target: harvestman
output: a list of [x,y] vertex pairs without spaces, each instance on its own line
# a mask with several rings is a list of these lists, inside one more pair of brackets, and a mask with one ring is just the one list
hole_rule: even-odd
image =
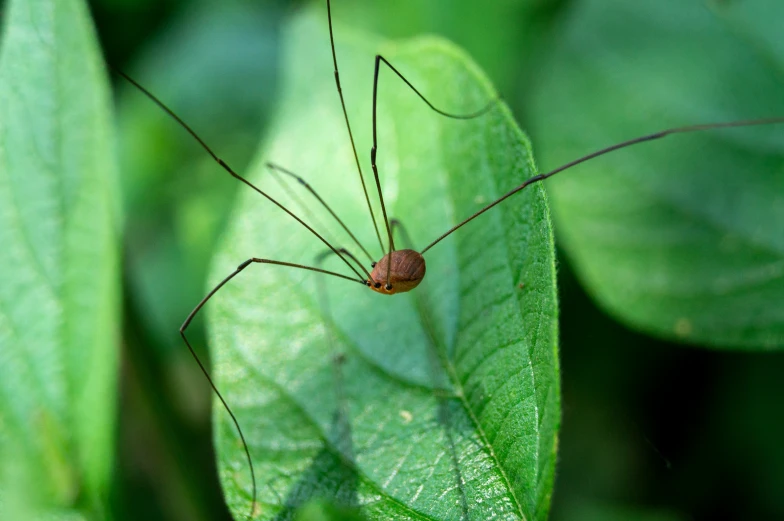
[[381,64],[385,65],[417,95],[430,109],[448,118],[468,120],[481,116],[490,110],[500,99],[493,99],[483,108],[474,113],[462,115],[448,113],[436,107],[421,93],[388,61],[381,54],[375,57],[372,106],[372,132],[373,142],[370,154],[372,168],[386,233],[387,245],[385,249],[360,164],[341,87],[333,34],[330,0],[326,0],[330,41],[336,85],[354,158],[368,208],[381,249],[387,253],[377,262],[372,262],[372,257],[338,216],[305,180],[281,166],[269,162],[265,165],[273,172],[293,178],[311,193],[349,235],[354,242],[371,261],[371,271],[367,270],[357,258],[344,248],[337,248],[305,222],[275,199],[233,170],[177,115],[149,91],[121,71],[116,71],[149,98],[186,130],[215,161],[233,177],[245,184],[284,211],[328,247],[326,254],[334,254],[350,269],[354,277],[316,267],[262,258],[250,258],[243,262],[208,293],[189,314],[180,328],[180,332],[188,348],[232,420],[242,441],[251,477],[253,492],[249,518],[252,518],[257,496],[255,473],[248,446],[237,419],[188,340],[185,332],[195,316],[216,292],[251,264],[271,264],[312,271],[359,283],[380,294],[389,295],[411,291],[419,285],[426,273],[425,253],[455,231],[528,186],[579,164],[610,152],[644,142],[656,140],[674,134],[695,132],[715,129],[784,123],[784,117],[691,125],[672,128],[630,139],[599,150],[574,160],[546,173],[532,177],[444,232],[420,251],[409,249],[396,249],[393,238],[393,227],[402,223],[388,217],[381,188],[376,160],[378,146],[376,116],[378,79]]

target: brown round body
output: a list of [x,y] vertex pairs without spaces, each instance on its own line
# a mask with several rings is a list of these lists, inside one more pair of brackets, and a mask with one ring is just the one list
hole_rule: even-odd
[[[374,267],[371,273],[371,278],[368,282],[369,287],[376,292],[388,295],[410,291],[420,284],[425,275],[426,270],[424,257],[414,250],[405,249],[396,251],[384,256]],[[386,284],[389,279],[389,288]]]

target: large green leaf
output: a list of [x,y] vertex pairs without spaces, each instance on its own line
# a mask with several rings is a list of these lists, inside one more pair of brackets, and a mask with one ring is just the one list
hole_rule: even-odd
[[[559,237],[587,288],[611,313],[637,328],[668,337],[720,347],[784,348],[784,234],[780,233],[784,215],[784,125],[668,137],[599,159],[549,180]],[[699,2],[661,1],[576,1],[549,56],[531,107],[531,127],[548,169],[613,143],[672,126],[784,115],[781,51],[773,44],[773,30],[756,33],[747,27],[750,20],[780,19],[757,6],[754,10],[716,3],[720,18]],[[781,49],[782,33],[778,24],[776,36]]]
[[[553,245],[545,195],[536,185],[477,220],[427,252],[428,276],[415,291],[389,298],[356,283],[284,267],[252,265],[220,291],[209,307],[211,347],[217,380],[245,429],[259,482],[258,519],[292,519],[295,507],[312,498],[325,497],[339,504],[357,507],[369,519],[544,519],[549,509],[560,415]],[[459,220],[536,172],[528,143],[503,104],[472,121],[448,120],[431,111],[386,68],[381,73],[379,125],[379,165],[388,211],[402,220],[415,247],[421,248]],[[272,159],[304,176],[338,211],[377,258],[381,255],[361,194],[334,85],[325,16],[299,18],[287,38],[285,93],[277,123],[249,177],[360,256],[322,210],[309,203],[307,212],[266,174],[262,162]],[[336,30],[343,88],[364,164],[370,149],[370,109],[374,51],[379,50],[439,106],[449,111],[467,113],[484,105],[495,94],[485,78],[465,55],[443,40],[427,39],[398,44],[375,44],[339,25]],[[252,255],[312,265],[325,247],[296,222],[247,188],[237,206],[209,278],[214,285]],[[248,511],[251,494],[250,479],[237,433],[218,405],[216,439],[221,478],[229,505],[238,519]],[[334,256],[323,264],[328,269],[348,271]],[[295,184],[290,187],[302,201],[311,201]]]
[[12,0],[6,4],[0,68],[0,263],[3,267],[0,285],[0,505],[9,510],[47,508],[53,518],[77,518],[81,515],[68,509],[94,513],[103,508],[112,466],[116,365],[119,329],[116,182],[115,163],[112,155],[107,82],[87,10],[81,0]]

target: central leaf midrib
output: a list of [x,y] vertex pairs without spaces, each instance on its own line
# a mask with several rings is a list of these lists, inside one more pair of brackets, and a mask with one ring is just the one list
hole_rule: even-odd
[[[431,321],[426,318],[427,312],[424,300],[418,292],[416,296],[417,308],[420,323],[430,343],[430,348],[434,350],[443,369],[447,374],[460,404],[474,426],[488,456],[495,465],[503,481],[521,519],[526,519],[522,506],[506,473],[478,419],[467,400],[464,388],[456,369],[449,357],[445,346],[442,345],[431,325]],[[492,185],[493,195],[498,192],[494,177],[490,175],[486,177]],[[454,200],[449,196],[448,203],[452,206],[450,215],[455,215]],[[458,276],[464,271],[463,266],[459,266]],[[444,186],[450,187],[450,181],[448,177]],[[487,154],[482,154],[483,159]],[[505,247],[507,241],[503,241]],[[443,145],[439,150],[444,149]],[[485,167],[485,172],[489,171]],[[507,270],[509,266],[507,262]]]

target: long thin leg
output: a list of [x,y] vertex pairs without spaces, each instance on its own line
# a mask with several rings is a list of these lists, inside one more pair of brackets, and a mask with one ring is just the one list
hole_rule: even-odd
[[341,104],[354,158],[365,197],[367,205],[382,252],[384,251],[383,243],[369,197],[366,185],[360,164],[350,124],[344,99],[341,86],[334,42],[330,0],[327,0],[327,8],[330,42],[333,60],[335,81]]
[[270,172],[273,173],[273,177],[294,204],[294,207],[300,209],[304,220],[311,224],[315,229],[321,230],[322,235],[333,244],[337,244],[339,242],[335,236],[331,234],[329,227],[312,211],[311,205],[306,203],[295,188],[290,184],[290,180],[286,177],[282,175],[276,170],[270,169]]
[[625,148],[640,143],[660,139],[672,134],[696,132],[724,128],[742,127],[784,123],[784,117],[746,120],[731,122],[692,125],[672,128],[624,141],[581,157],[544,174],[540,174],[532,177],[481,209],[448,230],[423,249],[419,254],[423,254],[439,242],[458,229],[472,220],[533,183],[541,181],[579,164],[619,149]]
[[312,187],[309,183],[299,176],[287,169],[271,162],[267,162],[266,165],[271,171],[284,174],[294,178],[312,194],[318,201],[333,217],[348,234],[354,242],[364,253],[372,264],[373,258],[350,230],[347,226],[336,214],[332,209]]
[[[348,257],[352,259],[366,274],[369,282],[370,278],[370,274],[366,268],[362,265],[354,255],[344,248],[339,248],[339,251],[344,254]],[[320,266],[326,257],[335,253],[330,250],[326,250],[315,257],[315,263]]]
[[195,131],[161,101],[137,82],[120,70],[114,69],[117,73],[138,89],[162,109],[188,132],[217,163],[234,178],[245,184],[280,208],[314,235],[322,242],[338,255],[341,259],[358,277],[362,277],[346,259],[323,237],[296,215],[266,193],[238,174],[216,155],[212,149],[197,135]]
[[[372,126],[373,144],[371,150],[371,164],[374,174],[377,189],[387,230],[389,245],[388,255],[395,250],[393,236],[387,215],[376,162],[378,144],[377,135],[377,96],[380,66],[381,62],[385,64],[422,100],[433,110],[443,116],[454,119],[461,119],[466,120],[478,117],[486,113],[498,102],[499,98],[492,99],[484,108],[472,113],[463,115],[449,113],[439,109],[433,105],[430,101],[387,60],[382,55],[376,55],[375,59],[373,89],[372,112]],[[391,271],[391,262],[389,262],[387,272],[387,287],[390,283]]]
[[[354,262],[359,270],[363,271],[369,280],[370,278],[370,273],[365,267],[350,251],[342,247],[338,248],[338,252],[344,255]],[[282,187],[286,190],[290,197],[302,206],[303,210],[307,212],[312,221],[317,221],[316,217],[308,212],[307,208],[297,196],[296,194],[292,192],[284,182],[282,178],[278,177]],[[318,264],[325,257],[321,255],[316,257]],[[330,250],[326,250],[326,253],[331,254],[335,254]],[[277,173],[277,169],[271,168],[271,171]],[[334,239],[333,242],[337,242]]]
[[390,226],[392,229],[394,236],[394,230],[398,227],[402,236],[405,247],[409,249],[413,249],[413,242],[403,224],[399,219],[395,218],[390,218]]
[[[344,248],[339,248],[338,251],[353,260],[362,271],[364,271],[367,277],[367,280],[370,280],[370,273],[353,254]],[[329,253],[333,253],[330,250]]]
[[205,296],[189,314],[179,329],[181,335],[191,354],[196,361],[211,387],[232,419],[242,442],[251,475],[252,487],[252,500],[248,517],[252,520],[257,498],[256,477],[248,445],[239,423],[235,415],[214,382],[211,376],[188,340],[185,332],[196,315],[210,299],[214,295],[227,283],[250,265],[254,263],[271,264],[308,270],[338,277],[365,285],[365,281],[354,279],[341,274],[313,267],[259,258],[250,258],[239,265],[236,270],[221,281]]

